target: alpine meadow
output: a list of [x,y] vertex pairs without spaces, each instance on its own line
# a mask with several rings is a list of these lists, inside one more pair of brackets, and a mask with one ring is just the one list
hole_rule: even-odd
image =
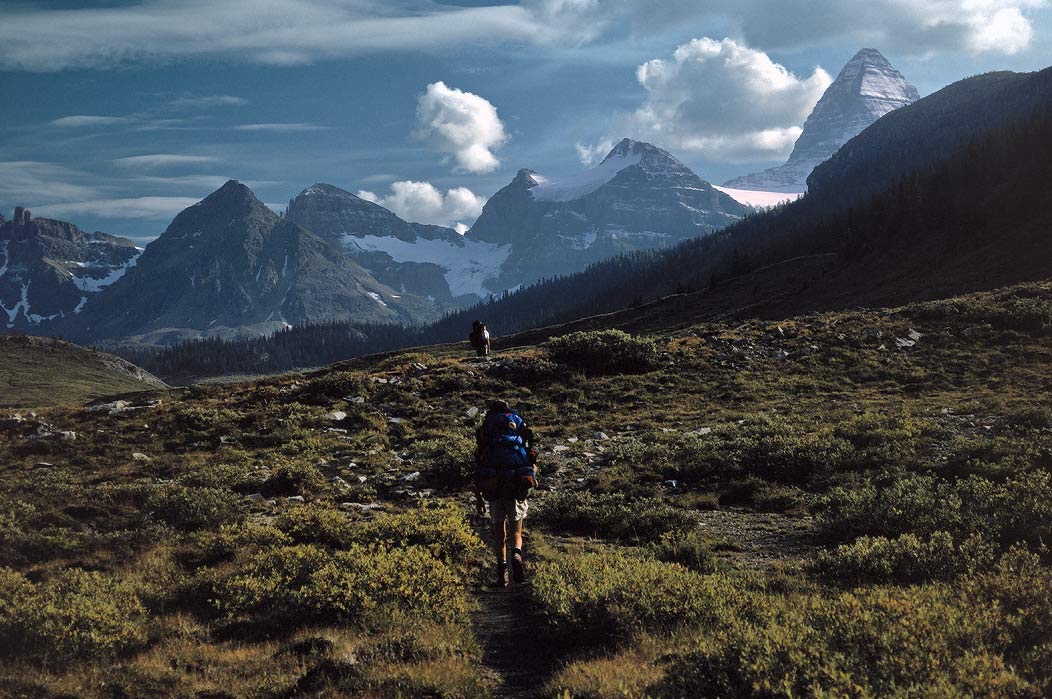
[[1052,9],[1047,0],[976,0],[960,6],[911,0],[709,3],[567,0],[279,0],[95,0],[0,6],[0,270],[0,698],[41,699],[547,698],[560,699],[1039,699],[1052,696]]

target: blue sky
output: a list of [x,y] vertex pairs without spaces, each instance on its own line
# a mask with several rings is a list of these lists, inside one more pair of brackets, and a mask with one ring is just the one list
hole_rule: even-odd
[[147,240],[161,233],[173,215],[232,177],[248,183],[263,201],[278,207],[314,181],[328,182],[372,197],[414,221],[469,225],[484,200],[526,166],[548,175],[575,172],[623,135],[641,138],[667,148],[704,178],[717,183],[785,160],[799,126],[830,79],[861,46],[876,46],[925,94],[966,76],[991,70],[1035,70],[1052,64],[1052,11],[1047,0],[738,0],[729,3],[712,0],[526,0],[521,4],[411,0],[211,0],[4,3],[0,16],[0,212],[21,204],[83,226]]

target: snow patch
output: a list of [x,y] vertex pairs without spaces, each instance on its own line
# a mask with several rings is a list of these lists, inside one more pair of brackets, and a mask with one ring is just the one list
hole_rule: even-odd
[[529,190],[535,200],[560,202],[578,199],[598,189],[615,177],[618,173],[626,168],[639,163],[642,157],[641,152],[630,152],[613,155],[597,166],[574,175],[560,178],[551,178],[536,174],[531,177],[538,185]]
[[79,314],[88,300],[88,296],[82,296],[76,307],[72,310],[74,314]]
[[7,313],[8,317],[7,329],[12,328],[20,310],[28,321],[29,309],[28,292],[29,286],[29,282],[21,286],[21,298],[10,310],[0,302],[0,309]]
[[798,199],[803,196],[803,192],[777,192],[737,189],[718,186],[714,186],[715,189],[728,195],[740,203],[756,207],[771,207]]
[[10,241],[2,241],[2,249],[4,256],[4,262],[2,267],[0,267],[0,278],[7,272],[9,260],[9,256],[8,249]]
[[104,277],[80,277],[71,274],[71,280],[80,292],[95,293],[115,282],[119,279],[130,269],[135,266],[142,253],[142,248],[136,248],[136,254],[123,264],[113,267],[91,263],[75,263],[78,268],[89,270],[108,270]]
[[388,305],[384,302],[379,294],[375,292],[367,292],[367,295],[374,299],[377,303],[384,307],[388,307]]
[[347,234],[342,239],[345,247],[352,252],[356,249],[366,252],[384,252],[397,262],[432,263],[446,270],[444,276],[454,297],[471,294],[484,299],[488,293],[483,287],[486,281],[499,275],[501,267],[511,253],[511,244],[500,245],[467,239],[462,239],[463,245],[458,245],[447,240],[418,238],[411,243],[391,236],[378,236],[374,235],[358,236]]

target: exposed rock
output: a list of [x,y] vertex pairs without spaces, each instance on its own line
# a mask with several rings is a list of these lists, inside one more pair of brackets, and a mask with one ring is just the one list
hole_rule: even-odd
[[465,412],[466,417],[472,419],[478,416],[479,412],[479,408],[473,406],[468,408]]
[[147,462],[151,460],[149,456],[144,453],[138,452],[133,452],[131,456],[133,460],[141,462]]
[[611,438],[604,432],[600,431],[595,433],[594,437],[596,440],[605,441]]
[[285,500],[290,503],[305,503],[305,498],[299,494],[294,496],[286,497]]
[[347,417],[347,413],[343,411],[334,411],[327,414],[327,419],[331,420],[336,422],[345,420]]
[[725,186],[730,188],[772,191],[801,192],[806,189],[807,179],[815,166],[829,158],[846,143],[888,112],[910,104],[920,98],[918,91],[876,49],[862,49],[847,63],[816,105],[805,123],[788,161],[784,165],[728,181]]

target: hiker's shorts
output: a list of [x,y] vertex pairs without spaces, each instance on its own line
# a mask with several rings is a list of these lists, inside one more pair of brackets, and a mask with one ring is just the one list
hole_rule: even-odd
[[502,499],[489,502],[491,520],[494,524],[498,524],[506,520],[511,522],[515,522],[526,518],[528,510],[528,504],[527,500]]

